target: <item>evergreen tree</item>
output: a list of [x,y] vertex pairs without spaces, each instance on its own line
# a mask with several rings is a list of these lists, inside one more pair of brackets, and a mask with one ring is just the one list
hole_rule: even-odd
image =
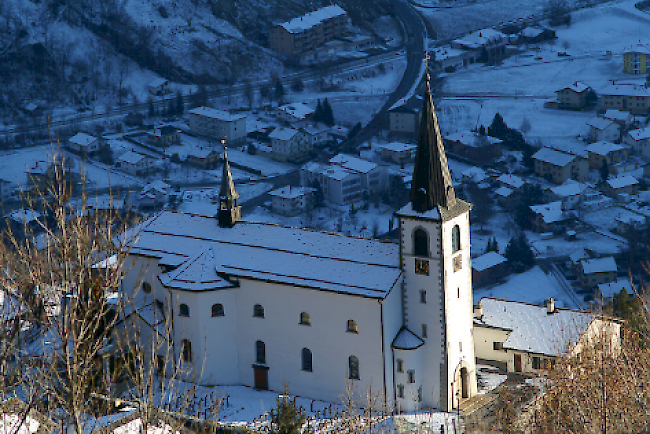
[[520,246],[516,236],[513,236],[509,241],[506,247],[505,252],[505,256],[508,262],[512,267],[516,269],[516,266],[519,262],[520,250]]
[[149,117],[154,117],[156,113],[155,111],[154,102],[152,98],[150,97],[149,96],[147,100],[148,104],[148,110]]
[[313,115],[313,120],[316,122],[322,122],[323,120],[323,106],[319,98],[317,101],[317,106]]
[[327,98],[326,97],[323,103],[323,123],[324,123],[329,126],[333,126],[334,124],[334,118],[332,109],[329,103]]
[[169,99],[168,103],[167,114],[171,116],[175,114],[176,114],[176,106],[173,99]]
[[181,91],[179,89],[176,94],[176,112],[179,116],[183,114],[184,112],[184,103]]
[[478,130],[478,134],[481,136],[485,136],[486,134],[486,130],[484,126],[485,125],[481,125]]
[[520,258],[519,260],[525,269],[531,268],[534,264],[534,255],[529,245],[526,235],[522,232],[518,237],[517,242],[519,246],[519,252]]
[[503,138],[508,131],[508,128],[504,121],[502,116],[497,112],[491,124],[488,128],[488,135],[499,138],[503,139]]
[[496,237],[491,237],[493,238],[489,239],[485,250],[485,253],[491,252],[492,251],[498,253],[498,243],[496,239]]
[[528,230],[532,228],[532,222],[534,218],[534,213],[526,203],[521,203],[517,208],[515,212],[515,221],[522,230]]
[[273,434],[302,434],[302,426],[306,419],[304,414],[300,412],[293,401],[289,397],[288,386],[285,384],[283,393],[276,400],[276,409],[271,411],[271,417],[272,423],[270,433]]

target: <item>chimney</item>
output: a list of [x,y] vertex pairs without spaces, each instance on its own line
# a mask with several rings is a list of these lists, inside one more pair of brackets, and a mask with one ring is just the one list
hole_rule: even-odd
[[549,298],[546,302],[547,312],[548,315],[555,313],[554,299],[553,298]]
[[483,317],[483,310],[481,302],[479,301],[474,307],[474,317],[478,319],[482,319]]

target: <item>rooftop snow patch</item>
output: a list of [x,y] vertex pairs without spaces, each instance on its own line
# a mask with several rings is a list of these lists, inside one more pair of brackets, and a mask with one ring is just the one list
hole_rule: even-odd
[[596,116],[587,121],[587,125],[592,127],[598,130],[603,130],[609,127],[613,124],[615,124],[612,120],[601,118],[603,117],[597,116]]
[[467,48],[476,49],[503,39],[507,39],[507,36],[503,33],[496,30],[488,28],[489,29],[484,29],[473,32],[461,38],[454,40],[454,42]]
[[392,343],[392,347],[396,349],[409,350],[417,349],[423,345],[424,341],[419,337],[412,332],[407,328],[403,327],[395,338]]
[[496,179],[497,181],[510,187],[516,189],[521,187],[527,182],[521,178],[515,175],[509,174],[503,174]]
[[548,314],[546,306],[541,306],[519,302],[487,298],[482,298],[480,302],[483,308],[483,316],[481,320],[475,319],[474,324],[478,326],[484,325],[503,329],[512,330],[503,344],[504,348],[552,356],[564,354],[568,350],[576,343],[592,321],[594,317],[591,313],[556,308],[554,314]]
[[395,142],[390,142],[392,143],[378,145],[378,149],[385,149],[389,151],[397,152],[412,151],[418,148],[416,144],[409,143]]
[[583,272],[585,275],[603,272],[617,272],[617,267],[615,259],[611,256],[606,257],[593,259],[585,259],[581,261]]
[[572,84],[561,89],[560,90],[568,89],[573,91],[577,93],[581,93],[589,89],[590,87],[584,83],[579,81],[577,81]]
[[506,262],[506,258],[496,252],[492,251],[472,259],[472,268],[475,270],[480,272]]
[[352,171],[360,173],[367,174],[378,166],[377,164],[366,160],[361,159],[357,157],[345,154],[338,154],[330,159],[329,161],[331,164],[335,164]]
[[613,189],[617,189],[624,188],[629,186],[638,185],[638,180],[634,176],[630,175],[624,175],[613,178],[609,178],[606,183]]
[[610,152],[614,152],[626,149],[626,147],[621,145],[610,142],[604,141],[600,141],[591,144],[585,148],[589,153],[593,153],[597,155],[604,156],[608,155]]
[[616,280],[612,282],[599,284],[598,288],[603,298],[607,298],[612,297],[617,294],[624,290],[630,295],[634,294],[632,286],[628,278],[624,277]]
[[530,209],[535,213],[541,215],[543,219],[546,224],[562,221],[567,219],[573,217],[572,213],[565,212],[563,209],[563,205],[561,201],[553,202],[541,205],[530,206]]
[[578,182],[574,180],[567,180],[564,184],[550,189],[552,193],[561,198],[564,198],[578,195],[583,193],[589,186],[586,184]]
[[299,103],[294,103],[290,104],[284,105],[278,108],[278,111],[283,112],[289,115],[298,119],[304,119],[315,112],[315,110],[305,104]]
[[532,158],[561,167],[564,167],[573,162],[576,156],[571,154],[565,153],[548,147],[544,147],[534,154]]
[[601,93],[603,95],[626,96],[639,97],[650,97],[650,90],[644,86],[635,84],[613,84],[605,88]]
[[648,139],[650,138],[650,127],[640,129],[632,130],[628,132],[629,135],[633,140],[638,141]]
[[330,5],[291,20],[280,24],[284,28],[291,33],[298,33],[311,28],[321,23],[326,20],[339,16],[346,15],[346,11],[337,5]]
[[275,129],[269,134],[269,138],[278,140],[283,141],[287,141],[292,139],[299,131],[295,129],[291,128],[286,128],[280,127]]
[[247,117],[242,114],[232,114],[226,111],[219,110],[209,107],[199,107],[188,111],[188,114],[191,114],[200,116],[204,116],[209,118],[216,119],[221,121],[230,122],[243,119]]
[[97,138],[88,134],[80,132],[75,135],[69,139],[69,143],[77,144],[79,146],[87,146],[97,140]]
[[288,185],[269,192],[268,195],[278,197],[285,199],[293,199],[301,197],[311,193],[315,189],[304,187],[293,187]]

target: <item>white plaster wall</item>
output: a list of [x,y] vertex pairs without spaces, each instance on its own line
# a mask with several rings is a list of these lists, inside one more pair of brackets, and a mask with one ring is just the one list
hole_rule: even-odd
[[[125,302],[134,304],[140,306],[144,303],[152,302],[157,298],[164,301],[167,292],[159,281],[157,277],[163,270],[158,265],[159,258],[148,257],[130,254],[124,261],[124,277],[121,284],[121,287]],[[151,294],[146,294],[142,289],[142,282],[147,282],[151,285],[152,289]]]
[[384,368],[386,377],[386,388],[385,392],[387,403],[391,403],[395,402],[395,394],[393,377],[394,373],[394,368],[391,347],[392,342],[403,325],[402,316],[402,308],[401,303],[402,299],[401,290],[401,279],[392,289],[388,296],[384,299],[382,312],[383,316],[382,322],[383,326],[383,344],[384,360],[385,364]]
[[[256,362],[255,344],[257,340],[264,341],[266,348],[266,364],[268,368],[269,389],[280,391],[287,380],[291,393],[308,397],[339,402],[348,380],[348,357],[353,355],[359,358],[360,380],[351,382],[359,393],[366,390],[372,385],[372,390],[383,390],[382,332],[380,300],[338,294],[333,292],[287,286],[259,281],[240,279],[241,286],[237,292],[237,339],[239,343],[239,368],[241,384],[254,386],[253,366]],[[303,372],[301,368],[301,348],[309,348],[312,352],[313,372]],[[265,312],[265,318],[253,317],[253,308],[255,304],[263,305]],[[358,325],[358,333],[346,332],[348,319],[354,319]],[[300,325],[300,314],[304,311],[311,316],[311,326]]]
[[[422,359],[423,353],[423,347],[413,350],[406,350],[394,349],[394,360],[400,359],[403,360],[403,372],[395,372],[396,392],[397,390],[397,385],[404,385],[404,398],[397,398],[396,404],[398,409],[404,412],[412,412],[416,410],[416,405],[419,409],[428,402],[437,400],[437,397],[431,396],[432,391],[426,392],[423,385],[425,379],[426,371],[424,368]],[[415,383],[408,383],[408,370],[415,370]],[[423,387],[422,402],[418,402],[418,388]],[[428,392],[430,396],[426,396]]]
[[501,362],[506,362],[513,357],[505,350],[493,350],[493,342],[505,342],[510,332],[503,330],[485,327],[480,327],[474,326],[474,339],[475,357],[477,358]]

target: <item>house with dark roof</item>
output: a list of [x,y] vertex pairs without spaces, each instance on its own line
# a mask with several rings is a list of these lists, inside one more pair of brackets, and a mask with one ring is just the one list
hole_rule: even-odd
[[[399,222],[399,243],[394,243],[271,224],[244,221],[228,159],[225,155],[216,217],[164,211],[141,223],[125,241],[128,249],[122,293],[137,306],[156,306],[170,325],[169,333],[162,339],[156,331],[146,335],[160,351],[151,355],[163,365],[182,364],[182,379],[201,384],[239,385],[279,391],[290,381],[292,394],[335,402],[347,388],[379,391],[392,405],[404,411],[414,411],[417,405],[449,411],[477,395],[473,333],[469,211],[472,205],[456,197],[429,88],[427,83],[409,203],[394,214]],[[348,158],[332,166],[351,173]],[[145,339],[145,334],[129,333],[129,339]]]

